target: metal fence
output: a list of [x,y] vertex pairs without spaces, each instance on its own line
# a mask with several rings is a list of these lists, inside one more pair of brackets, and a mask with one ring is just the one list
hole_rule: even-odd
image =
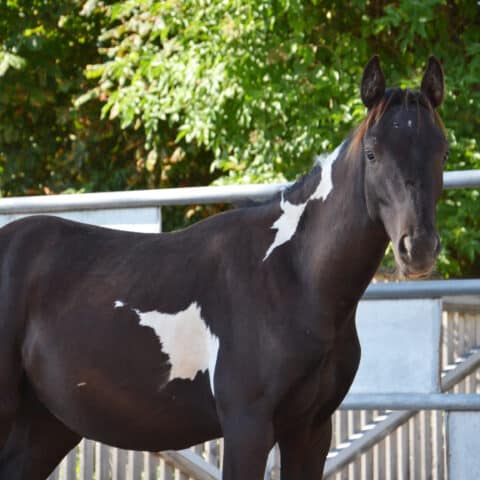
[[[50,213],[72,211],[156,207],[175,205],[233,203],[251,199],[256,200],[262,200],[267,198],[287,187],[291,183],[265,184],[172,188],[152,190],[139,190],[135,191],[94,193],[4,198],[0,200],[0,214],[17,214]],[[471,188],[480,186],[480,170],[450,171],[444,173],[444,189],[450,189]]]
[[127,451],[114,448],[89,440],[82,440],[78,447],[72,450],[49,478],[49,480],[184,480],[192,479],[197,480],[220,480],[220,468],[222,441],[209,442],[181,454],[174,452],[155,453]]
[[[378,399],[377,409],[358,410],[339,410],[334,417],[334,432],[331,451],[326,467],[328,479],[354,479],[444,479],[447,474],[447,460],[445,451],[445,415],[444,411],[390,410],[392,398]],[[52,213],[64,216],[80,215],[83,221],[87,221],[90,214],[109,216],[111,212],[131,210],[136,218],[141,210],[146,212],[146,231],[161,231],[161,206],[236,202],[248,199],[262,200],[272,195],[289,184],[219,187],[204,187],[127,192],[118,192],[13,198],[0,199],[0,216],[4,223],[28,214]],[[123,451],[85,440],[69,454],[50,478],[54,480],[175,480],[180,479],[211,480],[220,478],[222,451],[222,441],[210,442],[187,451],[156,454]],[[474,349],[480,346],[480,308],[477,302],[466,301],[460,303],[446,299],[442,323],[443,332],[442,365],[444,371],[443,384],[446,390],[465,393],[477,393],[480,389],[480,375],[475,369],[480,361],[480,352]],[[371,285],[364,298],[376,299],[389,297],[404,298],[443,297],[447,295],[480,295],[480,280],[428,282],[381,284]],[[444,179],[445,188],[467,188],[480,186],[480,171],[445,172]],[[272,451],[265,478],[279,479],[279,451]],[[130,228],[129,219],[118,223],[105,221],[109,226]],[[415,407],[419,405],[410,398],[402,406]],[[456,373],[449,372],[456,364]],[[469,397],[477,406],[478,401]],[[98,219],[91,223],[103,223]],[[443,396],[437,405],[445,401]]]
[[[334,416],[334,436],[326,470],[326,478],[338,480],[375,479],[443,480],[447,478],[446,417],[445,409],[463,410],[479,410],[480,396],[465,396],[460,394],[476,394],[480,391],[480,296],[466,304],[445,300],[442,318],[442,343],[441,354],[442,376],[442,390],[456,395],[435,394],[420,400],[414,396],[386,396],[374,405],[378,409],[372,409],[371,403],[368,410],[339,410]],[[398,411],[387,410],[386,406],[410,408]],[[352,402],[345,402],[345,406],[361,406],[354,398]]]

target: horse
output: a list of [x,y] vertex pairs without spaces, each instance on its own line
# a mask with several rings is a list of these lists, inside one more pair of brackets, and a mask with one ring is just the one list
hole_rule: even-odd
[[367,109],[366,117],[330,155],[319,157],[311,172],[286,189],[260,204],[232,209],[173,233],[147,234],[116,231],[46,216],[32,216],[8,224],[0,230],[0,480],[38,480],[46,478],[68,451],[84,437],[125,449],[156,451],[185,448],[214,438],[224,437],[223,480],[262,480],[268,453],[275,443],[280,444],[282,480],[320,479],[331,438],[331,416],[348,391],[359,364],[360,348],[355,325],[355,309],[391,241],[399,271],[407,278],[419,278],[431,272],[441,246],[435,227],[435,210],[442,191],[442,172],[449,149],[444,128],[437,110],[444,97],[444,75],[438,59],[430,58],[419,90],[388,88],[377,55],[364,68],[359,95]]

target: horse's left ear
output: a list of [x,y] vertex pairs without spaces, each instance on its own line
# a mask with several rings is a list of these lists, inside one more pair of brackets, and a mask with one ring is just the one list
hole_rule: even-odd
[[430,101],[433,107],[436,108],[442,103],[444,96],[444,76],[442,67],[439,61],[434,56],[430,56],[427,67],[422,80],[421,86],[421,90],[427,97]]
[[361,83],[361,99],[365,106],[369,109],[383,97],[385,92],[385,79],[381,69],[378,55],[374,55],[368,62],[364,70]]

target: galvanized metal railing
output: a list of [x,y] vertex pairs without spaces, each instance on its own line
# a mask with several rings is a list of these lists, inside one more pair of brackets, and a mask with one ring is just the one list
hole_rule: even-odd
[[[456,480],[470,477],[450,475],[451,458],[446,424],[450,422],[449,410],[453,408],[453,414],[458,416],[460,411],[467,415],[472,411],[478,411],[478,401],[480,390],[480,295],[465,297],[458,294],[443,298],[441,363],[442,371],[440,390],[449,394],[435,394],[424,396],[397,394],[379,397],[374,395],[349,395],[334,416],[334,437],[325,472],[325,478],[332,480],[364,480],[375,478],[384,480],[409,479]],[[461,454],[456,460],[464,463],[468,458]],[[417,282],[412,282],[411,288],[415,289]],[[423,318],[419,317],[419,329]],[[365,410],[356,410],[361,407],[369,408]],[[396,412],[389,409],[402,408]],[[435,406],[439,410],[429,410]]]
[[[286,187],[292,183],[280,183],[278,184],[261,184],[174,188],[117,192],[108,192],[77,194],[67,194],[44,196],[18,197],[3,198],[0,202],[0,214],[52,213],[62,211],[93,210],[103,209],[153,207],[172,205],[206,204],[225,203],[234,203],[249,199],[260,200],[268,198]],[[444,188],[449,189],[471,188],[480,186],[480,170],[467,170],[461,171],[444,172]]]
[[454,280],[436,280],[426,281],[428,280],[379,283],[370,284],[365,293],[362,299],[374,300],[402,298],[400,299],[431,298],[436,298],[462,296],[480,295],[480,279],[458,279]]

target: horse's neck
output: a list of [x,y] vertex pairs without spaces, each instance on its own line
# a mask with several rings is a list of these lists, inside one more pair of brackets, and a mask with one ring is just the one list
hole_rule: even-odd
[[322,170],[320,180],[311,200],[306,205],[300,227],[292,243],[293,254],[297,259],[297,263],[303,270],[307,281],[312,282],[312,286],[340,300],[350,299],[354,304],[362,294],[376,270],[385,250],[388,240],[382,226],[373,222],[368,215],[365,200],[362,163],[360,158],[348,158],[342,154],[333,161],[327,157],[322,164]]

